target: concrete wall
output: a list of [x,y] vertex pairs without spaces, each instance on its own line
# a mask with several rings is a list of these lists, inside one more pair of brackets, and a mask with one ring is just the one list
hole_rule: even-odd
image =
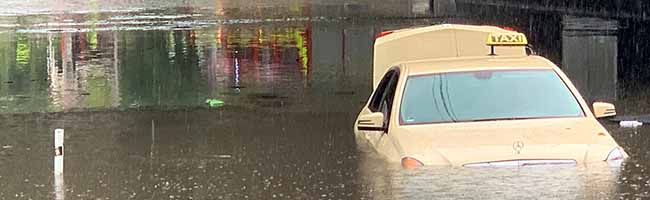
[[602,100],[611,101],[616,100],[618,61],[618,42],[617,31],[619,26],[617,21],[592,18],[581,18],[565,16],[563,20],[564,29],[562,33],[562,53],[563,57],[562,64],[563,69],[568,75],[587,101]]
[[367,17],[371,18],[378,17],[421,17],[430,15],[430,0],[380,0],[382,1],[370,0],[311,0],[311,12],[312,16],[338,16],[361,17]]

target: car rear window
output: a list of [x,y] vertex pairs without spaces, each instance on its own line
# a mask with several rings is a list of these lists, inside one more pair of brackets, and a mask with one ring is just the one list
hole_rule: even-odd
[[541,118],[570,117],[585,116],[575,97],[555,71],[548,69],[536,69],[534,70],[493,70],[441,73],[425,75],[410,76],[407,80],[400,109],[400,124],[411,124],[455,122]]

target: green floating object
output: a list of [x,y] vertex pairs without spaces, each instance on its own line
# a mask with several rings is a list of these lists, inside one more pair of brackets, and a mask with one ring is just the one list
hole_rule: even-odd
[[207,103],[209,107],[220,107],[224,105],[225,103],[224,101],[217,99],[207,99],[206,101],[206,105]]

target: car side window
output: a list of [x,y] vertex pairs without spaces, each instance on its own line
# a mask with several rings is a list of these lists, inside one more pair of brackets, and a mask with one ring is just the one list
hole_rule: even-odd
[[381,110],[380,110],[384,115],[384,127],[388,127],[389,120],[391,116],[392,107],[398,80],[399,76],[398,72],[394,73],[388,83],[384,93],[384,96],[381,101],[380,106]]
[[377,87],[377,88],[373,94],[369,104],[368,107],[372,112],[379,112],[381,108],[382,104],[382,100],[383,100],[386,93],[386,90],[394,74],[396,74],[396,70],[392,70],[387,72],[379,83]]
[[380,108],[380,104],[384,94],[384,92],[392,75],[395,72],[391,71],[388,71],[390,72],[387,72],[379,83],[376,90],[374,92],[371,99],[369,104],[368,107],[372,112],[378,112]]
[[398,80],[399,78],[399,72],[397,68],[388,72],[387,72],[378,85],[377,89],[373,95],[370,103],[369,104],[369,109],[373,112],[382,112],[384,116],[384,121],[383,126],[388,128],[394,98]]

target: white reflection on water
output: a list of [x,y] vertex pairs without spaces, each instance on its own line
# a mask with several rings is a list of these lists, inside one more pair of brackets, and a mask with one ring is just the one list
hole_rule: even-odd
[[362,163],[360,167],[361,180],[369,189],[366,194],[371,199],[612,199],[616,191],[617,171],[610,168],[606,165],[572,166],[560,165],[490,168],[436,167],[428,166],[412,170],[403,169],[397,165],[389,165],[373,155],[362,156]]
[[65,184],[64,177],[63,173],[55,173],[54,178],[54,195],[56,200],[64,200],[65,198],[65,194],[66,188]]

